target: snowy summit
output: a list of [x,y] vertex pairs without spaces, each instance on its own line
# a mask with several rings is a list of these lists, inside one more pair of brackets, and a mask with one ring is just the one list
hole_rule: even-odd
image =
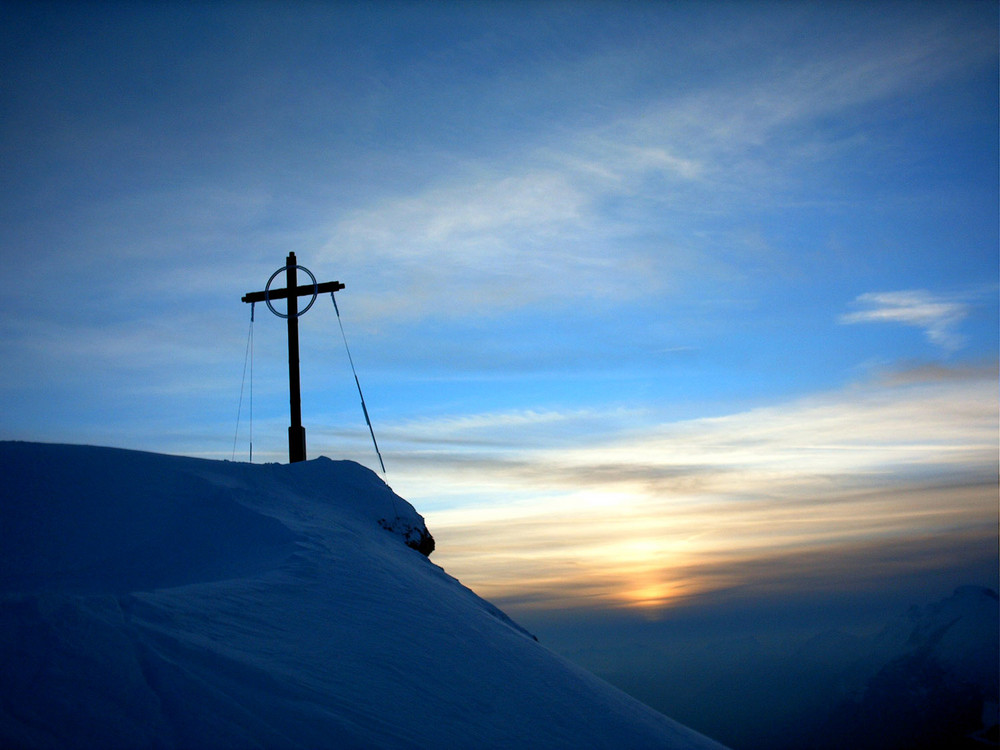
[[434,543],[419,514],[370,471],[354,463],[320,459],[289,465],[252,465],[92,447],[0,442],[3,494],[0,500],[0,746],[7,748],[686,748],[704,750],[721,746],[647,707],[546,649],[518,625],[428,560]]

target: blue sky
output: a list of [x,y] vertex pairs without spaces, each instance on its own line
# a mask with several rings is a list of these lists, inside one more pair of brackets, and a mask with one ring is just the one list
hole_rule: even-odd
[[[235,431],[250,313],[239,297],[262,287],[290,250],[321,280],[341,280],[340,309],[393,487],[427,516],[445,569],[516,614],[540,623],[552,613],[632,613],[657,620],[687,607],[828,593],[832,597],[935,597],[964,582],[996,585],[998,264],[997,9],[993,3],[322,3],[4,4],[0,10],[0,249],[2,438],[112,445],[226,459],[248,455],[248,395]],[[324,298],[301,321],[303,411],[311,455],[351,458],[377,469],[332,307]],[[287,392],[284,324],[262,308],[254,325],[253,432],[255,460],[286,460]]]

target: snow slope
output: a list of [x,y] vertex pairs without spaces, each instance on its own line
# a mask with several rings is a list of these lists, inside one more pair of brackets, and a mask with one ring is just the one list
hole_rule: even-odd
[[668,719],[544,648],[501,612],[450,577],[414,547],[430,545],[422,517],[371,472],[354,463],[320,459],[293,465],[250,465],[92,447],[4,442],[0,447],[0,747],[271,748],[719,748],[717,744]]

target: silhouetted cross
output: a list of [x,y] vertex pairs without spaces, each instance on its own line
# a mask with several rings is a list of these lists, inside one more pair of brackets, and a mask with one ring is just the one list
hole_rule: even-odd
[[[305,430],[301,422],[301,402],[299,368],[298,317],[309,309],[315,301],[317,294],[342,290],[346,287],[338,281],[320,283],[316,283],[315,278],[309,270],[297,264],[294,252],[290,252],[287,257],[285,266],[277,270],[268,281],[264,291],[248,293],[241,300],[246,303],[265,302],[274,314],[287,319],[288,337],[289,385],[291,422],[288,433],[289,437],[289,462],[306,461],[306,443]],[[283,269],[286,273],[287,288],[271,290],[269,285]],[[311,284],[297,286],[297,271],[300,267],[313,279]],[[287,299],[287,312],[283,315],[272,306],[271,301],[278,299]],[[312,294],[312,299],[303,311],[298,311],[298,297]]]

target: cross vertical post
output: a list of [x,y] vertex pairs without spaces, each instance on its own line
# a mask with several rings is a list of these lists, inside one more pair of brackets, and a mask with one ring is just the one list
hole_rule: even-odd
[[[306,460],[306,442],[305,429],[302,425],[298,333],[298,312],[297,295],[289,295],[287,309],[288,349],[290,407],[291,424],[288,429],[289,453],[289,461],[292,463]],[[294,252],[289,252],[286,261],[286,281],[288,289],[295,289],[297,285],[297,264]]]
[[[249,303],[264,301],[273,313],[287,319],[289,380],[290,425],[288,429],[289,461],[293,463],[306,460],[306,432],[302,424],[298,332],[298,318],[311,307],[318,294],[342,290],[346,287],[338,281],[317,283],[311,272],[297,264],[295,253],[289,252],[285,266],[281,267],[274,273],[263,291],[248,293],[242,297],[242,302]],[[285,271],[287,284],[285,289],[270,290],[270,284],[280,271]],[[297,286],[297,271],[300,267],[305,270],[313,283]],[[272,306],[271,300],[287,299],[286,315],[281,314]],[[300,313],[298,307],[298,296],[312,295],[312,299]]]

